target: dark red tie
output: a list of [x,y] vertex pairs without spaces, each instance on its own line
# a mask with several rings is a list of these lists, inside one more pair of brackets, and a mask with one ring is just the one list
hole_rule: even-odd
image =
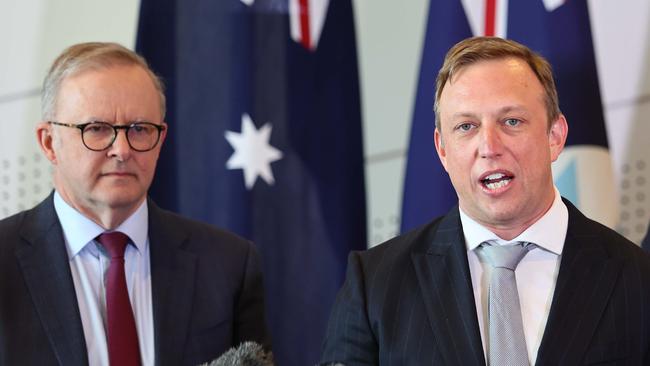
[[110,255],[110,264],[107,277],[106,292],[107,319],[108,329],[108,349],[110,364],[114,366],[132,366],[140,365],[140,354],[136,326],[127,290],[124,263],[124,253],[129,240],[128,236],[120,232],[111,232],[99,235],[98,240]]

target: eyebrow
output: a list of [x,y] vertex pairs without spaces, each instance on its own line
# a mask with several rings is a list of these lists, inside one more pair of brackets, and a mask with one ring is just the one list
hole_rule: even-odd
[[[505,106],[501,108],[496,113],[500,115],[514,112],[521,113],[527,115],[529,114],[529,110],[519,105],[508,105],[510,106]],[[451,119],[463,118],[474,118],[478,119],[478,114],[471,112],[459,112],[452,114]]]
[[126,121],[119,121],[117,122],[111,119],[109,119],[99,118],[94,116],[84,119],[83,119],[81,123],[99,122],[103,122],[108,123],[114,125],[126,125],[134,123],[143,122],[149,122],[151,123],[152,121],[145,119],[141,117],[137,117],[133,119]]
[[506,106],[500,109],[498,113],[503,114],[511,112],[517,112],[527,114],[529,113],[527,109],[525,107],[518,105],[514,105],[510,106]]
[[477,118],[477,116],[475,113],[467,112],[458,112],[451,115],[451,119],[454,120],[460,118]]

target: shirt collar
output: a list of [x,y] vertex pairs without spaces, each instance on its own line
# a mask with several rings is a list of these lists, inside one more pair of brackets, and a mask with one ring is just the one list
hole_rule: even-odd
[[466,244],[468,250],[473,250],[486,241],[493,241],[500,245],[516,242],[529,242],[556,254],[561,256],[568,226],[568,210],[566,206],[562,201],[561,196],[557,188],[554,188],[555,194],[554,200],[550,208],[539,220],[534,223],[518,236],[511,241],[507,241],[500,238],[495,234],[471,218],[459,207],[461,222]]
[[[105,231],[105,229],[79,212],[62,199],[59,193],[55,191],[54,196],[54,204],[55,210],[62,228],[68,254],[70,259],[79,253],[87,244],[92,242],[99,235]],[[114,230],[127,234],[135,246],[141,254],[147,245],[148,221],[148,208],[145,200],[136,211]],[[98,251],[94,250],[95,246],[89,246],[93,255],[98,255]]]

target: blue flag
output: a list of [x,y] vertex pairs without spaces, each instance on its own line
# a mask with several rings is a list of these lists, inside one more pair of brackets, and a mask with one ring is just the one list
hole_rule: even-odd
[[412,128],[404,190],[402,221],[402,231],[410,229],[446,212],[457,200],[446,173],[438,160],[433,143],[435,78],[448,49],[460,40],[475,35],[490,35],[516,40],[544,56],[553,66],[559,97],[561,110],[568,119],[569,133],[565,150],[553,167],[555,183],[562,194],[569,199],[588,215],[612,227],[618,218],[612,172],[598,81],[586,0],[559,1],[555,0],[531,0],[474,2],[474,7],[457,0],[437,0],[431,2]]
[[559,97],[560,109],[567,119],[569,126],[569,132],[565,149],[553,168],[554,181],[563,196],[570,200],[588,216],[614,229],[618,221],[618,202],[614,184],[612,163],[609,153],[607,136],[602,105],[589,18],[587,0],[543,1],[528,0],[509,2],[507,33],[508,37],[525,44],[545,57],[552,65]]
[[435,83],[438,70],[441,68],[445,54],[455,43],[472,35],[466,15],[460,0],[432,0],[430,4],[415,105],[410,139],[405,178],[403,198],[401,227],[402,233],[423,224],[438,216],[445,214],[458,200],[448,176],[439,160],[435,150],[433,139],[435,124],[433,108],[435,97]]
[[236,232],[254,242],[262,252],[268,321],[271,329],[275,359],[278,365],[310,365],[318,362],[322,339],[333,300],[343,280],[348,251],[367,247],[360,103],[352,7],[350,1],[193,0],[142,0],[137,48],[165,80],[167,86],[169,134],[162,151],[157,175],[150,193],[161,206]]

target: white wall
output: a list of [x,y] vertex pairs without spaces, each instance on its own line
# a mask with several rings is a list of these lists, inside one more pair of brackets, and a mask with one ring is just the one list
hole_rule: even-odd
[[[40,116],[38,92],[47,67],[64,47],[77,42],[94,40],[118,42],[130,47],[134,44],[139,0],[100,1],[96,0],[26,0],[20,1],[0,0],[0,159],[0,218],[32,206],[48,193],[51,187],[48,164],[37,149],[33,129]],[[399,228],[403,175],[412,111],[428,4],[428,0],[393,1],[389,0],[355,0],[362,89],[369,215],[368,222],[370,244],[376,244],[396,234]],[[619,230],[637,243],[644,236],[650,216],[650,123],[647,117],[650,111],[650,3],[646,0],[608,1],[590,0],[593,33],[613,162],[621,207]]]
[[406,157],[421,58],[421,49],[424,44],[424,35],[428,13],[428,0],[391,1],[357,0],[354,3],[361,84],[362,109],[366,166],[366,178],[368,209],[368,239],[370,244],[377,244],[399,233],[401,211],[403,176],[406,166]]
[[615,172],[615,181],[618,188],[621,210],[618,231],[638,244],[645,234],[650,217],[650,117],[650,37],[650,3],[646,0],[608,1],[590,0],[590,6],[595,48],[611,153]]

